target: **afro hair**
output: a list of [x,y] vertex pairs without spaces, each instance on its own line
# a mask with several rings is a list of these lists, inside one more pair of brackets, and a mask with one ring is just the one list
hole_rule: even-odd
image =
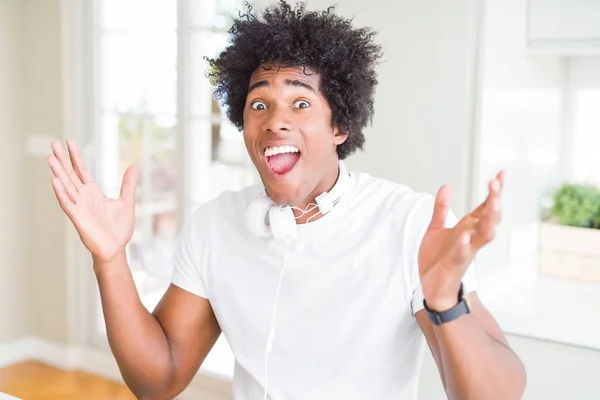
[[251,4],[245,3],[246,11],[238,15],[229,31],[229,46],[215,59],[207,58],[210,68],[207,76],[215,87],[215,97],[222,102],[229,119],[238,129],[243,130],[243,114],[251,75],[258,67],[269,68],[268,63],[284,66],[296,66],[312,69],[321,75],[320,89],[332,110],[332,126],[336,126],[349,137],[337,148],[339,158],[344,159],[358,149],[362,149],[365,141],[363,130],[367,124],[372,122],[374,95],[377,79],[375,68],[381,53],[381,47],[373,42],[375,32],[368,28],[353,29],[351,20],[335,15],[333,6],[322,12],[308,12],[301,1],[294,9],[284,0],[278,4],[264,10],[261,18],[255,17]]

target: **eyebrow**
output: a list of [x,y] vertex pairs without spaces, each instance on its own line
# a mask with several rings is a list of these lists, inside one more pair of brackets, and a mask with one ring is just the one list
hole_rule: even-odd
[[[310,90],[316,94],[317,93],[315,89],[310,85],[306,83],[302,82],[298,80],[293,80],[287,79],[283,82],[287,85],[306,88],[306,89]],[[268,81],[263,80],[261,81],[255,82],[255,83],[251,85],[248,91],[248,93],[252,92],[252,90],[262,87],[268,87],[269,85]]]

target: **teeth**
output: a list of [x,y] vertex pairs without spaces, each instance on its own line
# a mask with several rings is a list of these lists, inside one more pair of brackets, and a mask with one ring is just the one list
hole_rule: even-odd
[[268,147],[265,151],[265,156],[269,157],[275,155],[283,153],[292,153],[299,152],[299,150],[297,147],[289,145],[284,145],[286,146],[282,146]]

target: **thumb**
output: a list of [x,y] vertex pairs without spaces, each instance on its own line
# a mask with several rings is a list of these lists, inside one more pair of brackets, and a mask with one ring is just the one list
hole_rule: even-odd
[[121,190],[121,198],[126,201],[133,203],[135,200],[135,191],[137,186],[137,182],[139,173],[137,168],[134,166],[129,166],[124,175]]
[[444,228],[450,206],[452,195],[452,188],[447,185],[443,185],[439,190],[436,196],[434,208],[432,218],[430,223],[429,228]]

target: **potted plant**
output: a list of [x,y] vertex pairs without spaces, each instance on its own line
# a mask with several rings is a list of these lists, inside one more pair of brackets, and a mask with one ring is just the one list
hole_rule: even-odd
[[600,189],[594,185],[572,184],[564,184],[554,194],[552,207],[550,211],[550,218],[541,224],[540,235],[540,270],[542,274],[600,283]]

